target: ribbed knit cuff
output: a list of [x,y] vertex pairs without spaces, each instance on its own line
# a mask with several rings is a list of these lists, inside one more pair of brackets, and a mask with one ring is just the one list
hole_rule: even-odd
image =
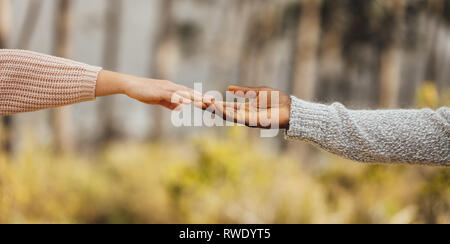
[[92,66],[84,64],[83,67],[84,68],[83,73],[80,77],[80,81],[79,92],[80,95],[79,100],[80,102],[84,101],[88,101],[95,100],[96,98],[96,85],[98,78],[99,72],[103,69],[100,67]]
[[290,120],[290,124],[289,128],[286,132],[286,139],[291,139],[311,141],[315,142],[323,139],[326,134],[326,130],[329,125],[329,116],[330,114],[328,106],[314,103],[306,102],[295,97],[292,97]]

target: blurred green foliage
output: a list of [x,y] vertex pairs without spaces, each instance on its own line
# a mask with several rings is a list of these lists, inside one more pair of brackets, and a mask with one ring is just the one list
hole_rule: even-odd
[[[12,159],[3,154],[0,157],[0,223],[6,223],[450,223],[450,170],[443,168],[379,165],[365,165],[347,161],[322,153],[317,160],[328,163],[326,167],[318,167],[314,170],[302,168],[302,163],[286,153],[275,153],[272,149],[258,141],[248,141],[247,129],[237,127],[229,130],[228,135],[206,134],[194,140],[181,142],[145,144],[125,143],[112,145],[97,155],[88,156],[72,155],[56,155],[48,148],[44,148],[29,140],[24,151]],[[304,162],[311,165],[316,162]]]
[[438,88],[434,82],[430,81],[428,81],[419,86],[416,93],[416,103],[419,108],[429,108],[436,109],[441,106],[450,106],[450,89],[445,90],[440,93],[442,94],[439,93]]

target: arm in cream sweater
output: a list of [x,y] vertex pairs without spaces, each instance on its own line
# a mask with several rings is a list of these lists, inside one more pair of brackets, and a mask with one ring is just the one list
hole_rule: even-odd
[[0,115],[6,115],[62,106],[95,99],[96,81],[101,68],[72,61],[32,52],[15,50],[0,50]]
[[203,97],[189,88],[175,84],[169,81],[148,79],[107,71],[101,68],[65,59],[23,50],[0,50],[0,116],[52,108],[93,100],[97,97],[119,94],[123,94],[147,104],[154,104],[161,105],[170,109],[178,109],[180,104],[187,104],[193,101],[202,101]]

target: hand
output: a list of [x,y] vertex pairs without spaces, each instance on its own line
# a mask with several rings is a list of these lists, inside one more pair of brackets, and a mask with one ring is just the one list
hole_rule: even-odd
[[[237,123],[244,124],[250,127],[269,128],[277,128],[275,127],[286,129],[289,127],[291,99],[288,95],[280,91],[270,88],[264,87],[258,88],[240,87],[232,86],[228,89],[237,96],[241,98],[249,99],[249,101],[244,103],[232,102],[222,102],[216,101],[210,104],[203,105],[204,109],[212,110],[216,114],[227,120]],[[203,104],[196,103],[197,107]]]
[[204,101],[211,102],[213,98],[206,97],[190,88],[176,84],[172,82],[164,80],[156,80],[143,78],[107,71],[101,71],[98,78],[96,92],[96,96],[98,97],[116,94],[124,94],[143,103],[154,105],[160,105],[172,110],[180,110],[182,104],[189,104],[193,102],[197,102],[201,103]]
[[165,107],[171,110],[180,110],[182,107],[179,105],[186,104],[190,104],[195,101],[196,102],[203,102],[203,95],[187,87],[176,84],[170,81],[162,80],[154,80],[144,79],[140,79],[136,79],[130,82],[125,90],[125,94],[131,98],[135,99],[141,102],[152,105],[160,105]]

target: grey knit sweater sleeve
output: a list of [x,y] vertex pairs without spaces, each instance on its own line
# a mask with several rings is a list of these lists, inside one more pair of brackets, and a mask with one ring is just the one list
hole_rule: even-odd
[[424,164],[440,166],[450,166],[450,108],[445,107],[435,111],[429,109],[417,110],[349,110],[341,104],[337,103],[328,106],[320,104],[311,103],[292,97],[290,127],[286,134],[288,139],[296,139],[312,143],[327,151],[352,160],[363,162]]

